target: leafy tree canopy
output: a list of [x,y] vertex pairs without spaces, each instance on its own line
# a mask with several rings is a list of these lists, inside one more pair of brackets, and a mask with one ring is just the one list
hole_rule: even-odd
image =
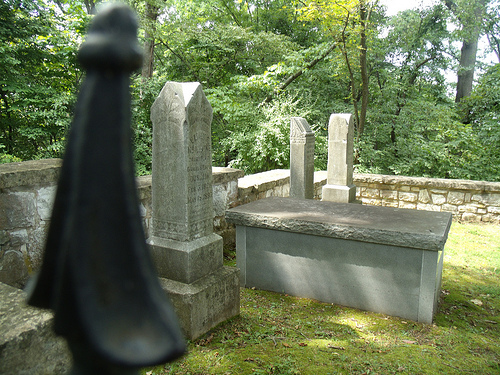
[[[140,37],[145,49],[145,68],[133,78],[132,90],[137,169],[140,174],[149,173],[151,165],[151,134],[150,107],[166,81],[201,81],[214,110],[213,131],[213,164],[234,166],[252,172],[289,167],[289,126],[291,116],[305,117],[316,132],[316,169],[325,169],[327,157],[327,123],[331,113],[353,112],[357,117],[356,166],[357,171],[437,177],[500,180],[500,130],[498,126],[499,68],[487,66],[474,88],[456,104],[452,92],[455,88],[445,78],[451,66],[458,75],[467,70],[461,58],[465,51],[454,47],[457,40],[467,43],[478,35],[487,35],[491,51],[498,53],[499,0],[442,0],[431,7],[407,10],[389,18],[376,0],[322,1],[242,0],[128,0],[140,16]],[[81,75],[75,56],[90,17],[98,6],[98,0],[5,0],[0,6],[0,158],[4,161],[60,156]],[[485,17],[471,17],[479,11]]]

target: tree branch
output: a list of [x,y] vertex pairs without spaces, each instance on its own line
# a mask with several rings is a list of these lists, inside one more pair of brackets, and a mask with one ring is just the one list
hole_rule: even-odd
[[283,90],[287,87],[296,79],[302,75],[305,69],[309,70],[313,68],[316,64],[323,60],[334,50],[337,45],[337,42],[334,42],[321,56],[314,60],[309,64],[305,68],[301,69],[292,75],[288,77],[285,81],[279,88],[274,90],[271,94],[269,94],[263,103],[267,103],[271,102],[273,98],[276,93]]
[[201,82],[201,81],[198,76],[191,68],[191,64],[189,64],[189,62],[183,58],[183,56],[179,54],[172,49],[167,42],[162,39],[159,39],[160,43],[164,45],[172,54],[181,60],[181,62],[185,64],[191,72],[196,81]]

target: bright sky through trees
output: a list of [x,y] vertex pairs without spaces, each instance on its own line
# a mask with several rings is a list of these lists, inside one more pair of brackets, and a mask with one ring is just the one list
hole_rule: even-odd
[[[437,3],[440,0],[379,0],[379,3],[387,7],[386,16],[394,16],[399,12],[407,9],[420,8],[431,6]],[[492,53],[484,53],[488,42],[486,36],[481,36],[479,43],[479,48],[478,59],[488,64],[492,64],[496,62],[496,56]],[[452,76],[452,81],[456,80],[456,76]]]
[[387,15],[392,16],[396,14],[400,11],[417,7],[421,8],[422,7],[431,5],[437,1],[435,0],[380,0],[380,4],[387,6]]

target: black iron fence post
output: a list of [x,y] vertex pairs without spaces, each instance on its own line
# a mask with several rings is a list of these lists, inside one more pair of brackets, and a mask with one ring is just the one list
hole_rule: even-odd
[[174,311],[159,284],[147,247],[139,213],[131,145],[129,75],[141,66],[142,59],[137,40],[137,22],[131,10],[126,5],[112,4],[103,9],[94,19],[86,41],[79,51],[79,61],[88,73],[81,89],[61,173],[41,270],[31,284],[28,303],[34,306],[55,310],[55,332],[66,338],[73,355],[72,374],[123,374],[136,373],[138,368],[164,363],[180,356],[186,348]]

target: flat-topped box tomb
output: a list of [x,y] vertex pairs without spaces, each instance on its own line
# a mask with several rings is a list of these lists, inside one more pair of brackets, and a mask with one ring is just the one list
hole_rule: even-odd
[[279,292],[396,316],[420,322],[431,323],[437,308],[441,285],[444,247],[453,216],[449,213],[444,213],[288,198],[268,198],[234,208],[226,212],[226,221],[236,224],[237,265],[240,270],[240,285]]

